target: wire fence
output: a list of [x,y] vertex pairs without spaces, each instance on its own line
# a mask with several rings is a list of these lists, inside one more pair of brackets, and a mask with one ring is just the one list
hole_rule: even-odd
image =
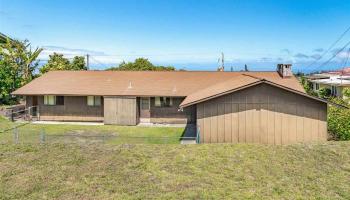
[[14,127],[10,130],[1,133],[0,138],[0,144],[39,144],[60,143],[64,144],[68,143],[85,144],[99,143],[108,144],[195,144],[200,142],[199,135],[195,137],[181,137],[161,136],[157,137],[153,136],[133,136],[113,134],[100,134],[84,132],[85,133],[65,132],[67,133],[58,134],[46,133],[45,128],[34,132],[32,131],[26,131],[25,128]]
[[44,128],[40,130],[28,130],[25,126],[36,120],[38,115],[38,111],[36,106],[26,108],[19,106],[8,108],[6,115],[11,121],[23,121],[20,123],[15,123],[17,125],[0,130],[0,144],[5,144],[12,143],[16,144],[27,143],[43,144],[48,143],[71,143],[84,144],[99,143],[122,144],[191,144],[200,143],[200,131],[198,126],[194,137],[188,137],[152,136],[132,136],[123,134],[89,133],[88,131],[81,133],[73,132],[65,132],[53,134],[52,132],[47,133]]

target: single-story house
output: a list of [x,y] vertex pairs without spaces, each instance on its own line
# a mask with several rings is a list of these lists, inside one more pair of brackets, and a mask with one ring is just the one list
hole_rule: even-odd
[[39,120],[78,121],[100,121],[106,124],[127,125],[136,125],[141,122],[160,123],[173,123],[196,124],[202,143],[224,143],[249,142],[276,144],[282,144],[313,141],[325,141],[327,137],[327,101],[308,95],[291,72],[291,65],[279,64],[276,71],[262,72],[219,72],[197,71],[53,71],[45,74],[17,90],[12,94],[25,96],[27,107],[36,106]]
[[310,85],[314,92],[318,92],[320,89],[324,88],[328,88],[330,91],[332,96],[338,97],[340,98],[347,99],[348,97],[344,94],[344,90],[350,88],[350,67],[348,67],[341,70],[325,72],[317,74],[312,74],[306,77]]

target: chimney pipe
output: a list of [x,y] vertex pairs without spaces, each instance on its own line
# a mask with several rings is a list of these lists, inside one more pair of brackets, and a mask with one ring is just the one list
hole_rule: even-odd
[[292,64],[277,64],[277,71],[282,78],[288,78],[292,77],[293,74],[291,68]]

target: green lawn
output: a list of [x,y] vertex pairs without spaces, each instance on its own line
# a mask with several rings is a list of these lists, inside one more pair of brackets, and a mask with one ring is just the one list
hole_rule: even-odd
[[[14,141],[13,130],[2,133],[5,130],[14,127],[18,127],[19,141],[23,143],[40,143],[40,135],[43,130],[45,133],[47,142],[80,142],[98,141],[102,140],[110,144],[133,143],[149,143],[153,144],[174,143],[179,143],[179,138],[183,134],[184,128],[172,127],[146,127],[126,126],[104,125],[90,126],[92,125],[50,125],[18,123],[13,123],[4,118],[0,117],[0,143],[13,143]],[[63,135],[86,136],[94,136],[98,135],[105,136],[113,136],[111,137],[102,138],[86,137],[57,137],[52,135]]]
[[323,144],[278,146],[237,144],[239,145],[218,144],[204,145],[139,145],[132,144],[126,145],[98,145],[54,144],[36,145],[32,144],[0,145],[0,199],[151,199],[155,198],[160,199],[350,199],[350,142],[328,142]]

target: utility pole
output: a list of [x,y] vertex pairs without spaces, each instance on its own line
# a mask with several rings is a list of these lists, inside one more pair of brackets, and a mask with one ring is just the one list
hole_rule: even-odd
[[222,51],[221,56],[221,66],[223,72],[224,70],[224,54]]
[[89,56],[91,55],[87,54],[86,55],[86,63],[87,71],[89,68]]
[[[221,56],[221,62],[219,68],[218,66],[218,71],[224,71],[224,54],[222,51]],[[219,60],[220,62],[220,59]]]

